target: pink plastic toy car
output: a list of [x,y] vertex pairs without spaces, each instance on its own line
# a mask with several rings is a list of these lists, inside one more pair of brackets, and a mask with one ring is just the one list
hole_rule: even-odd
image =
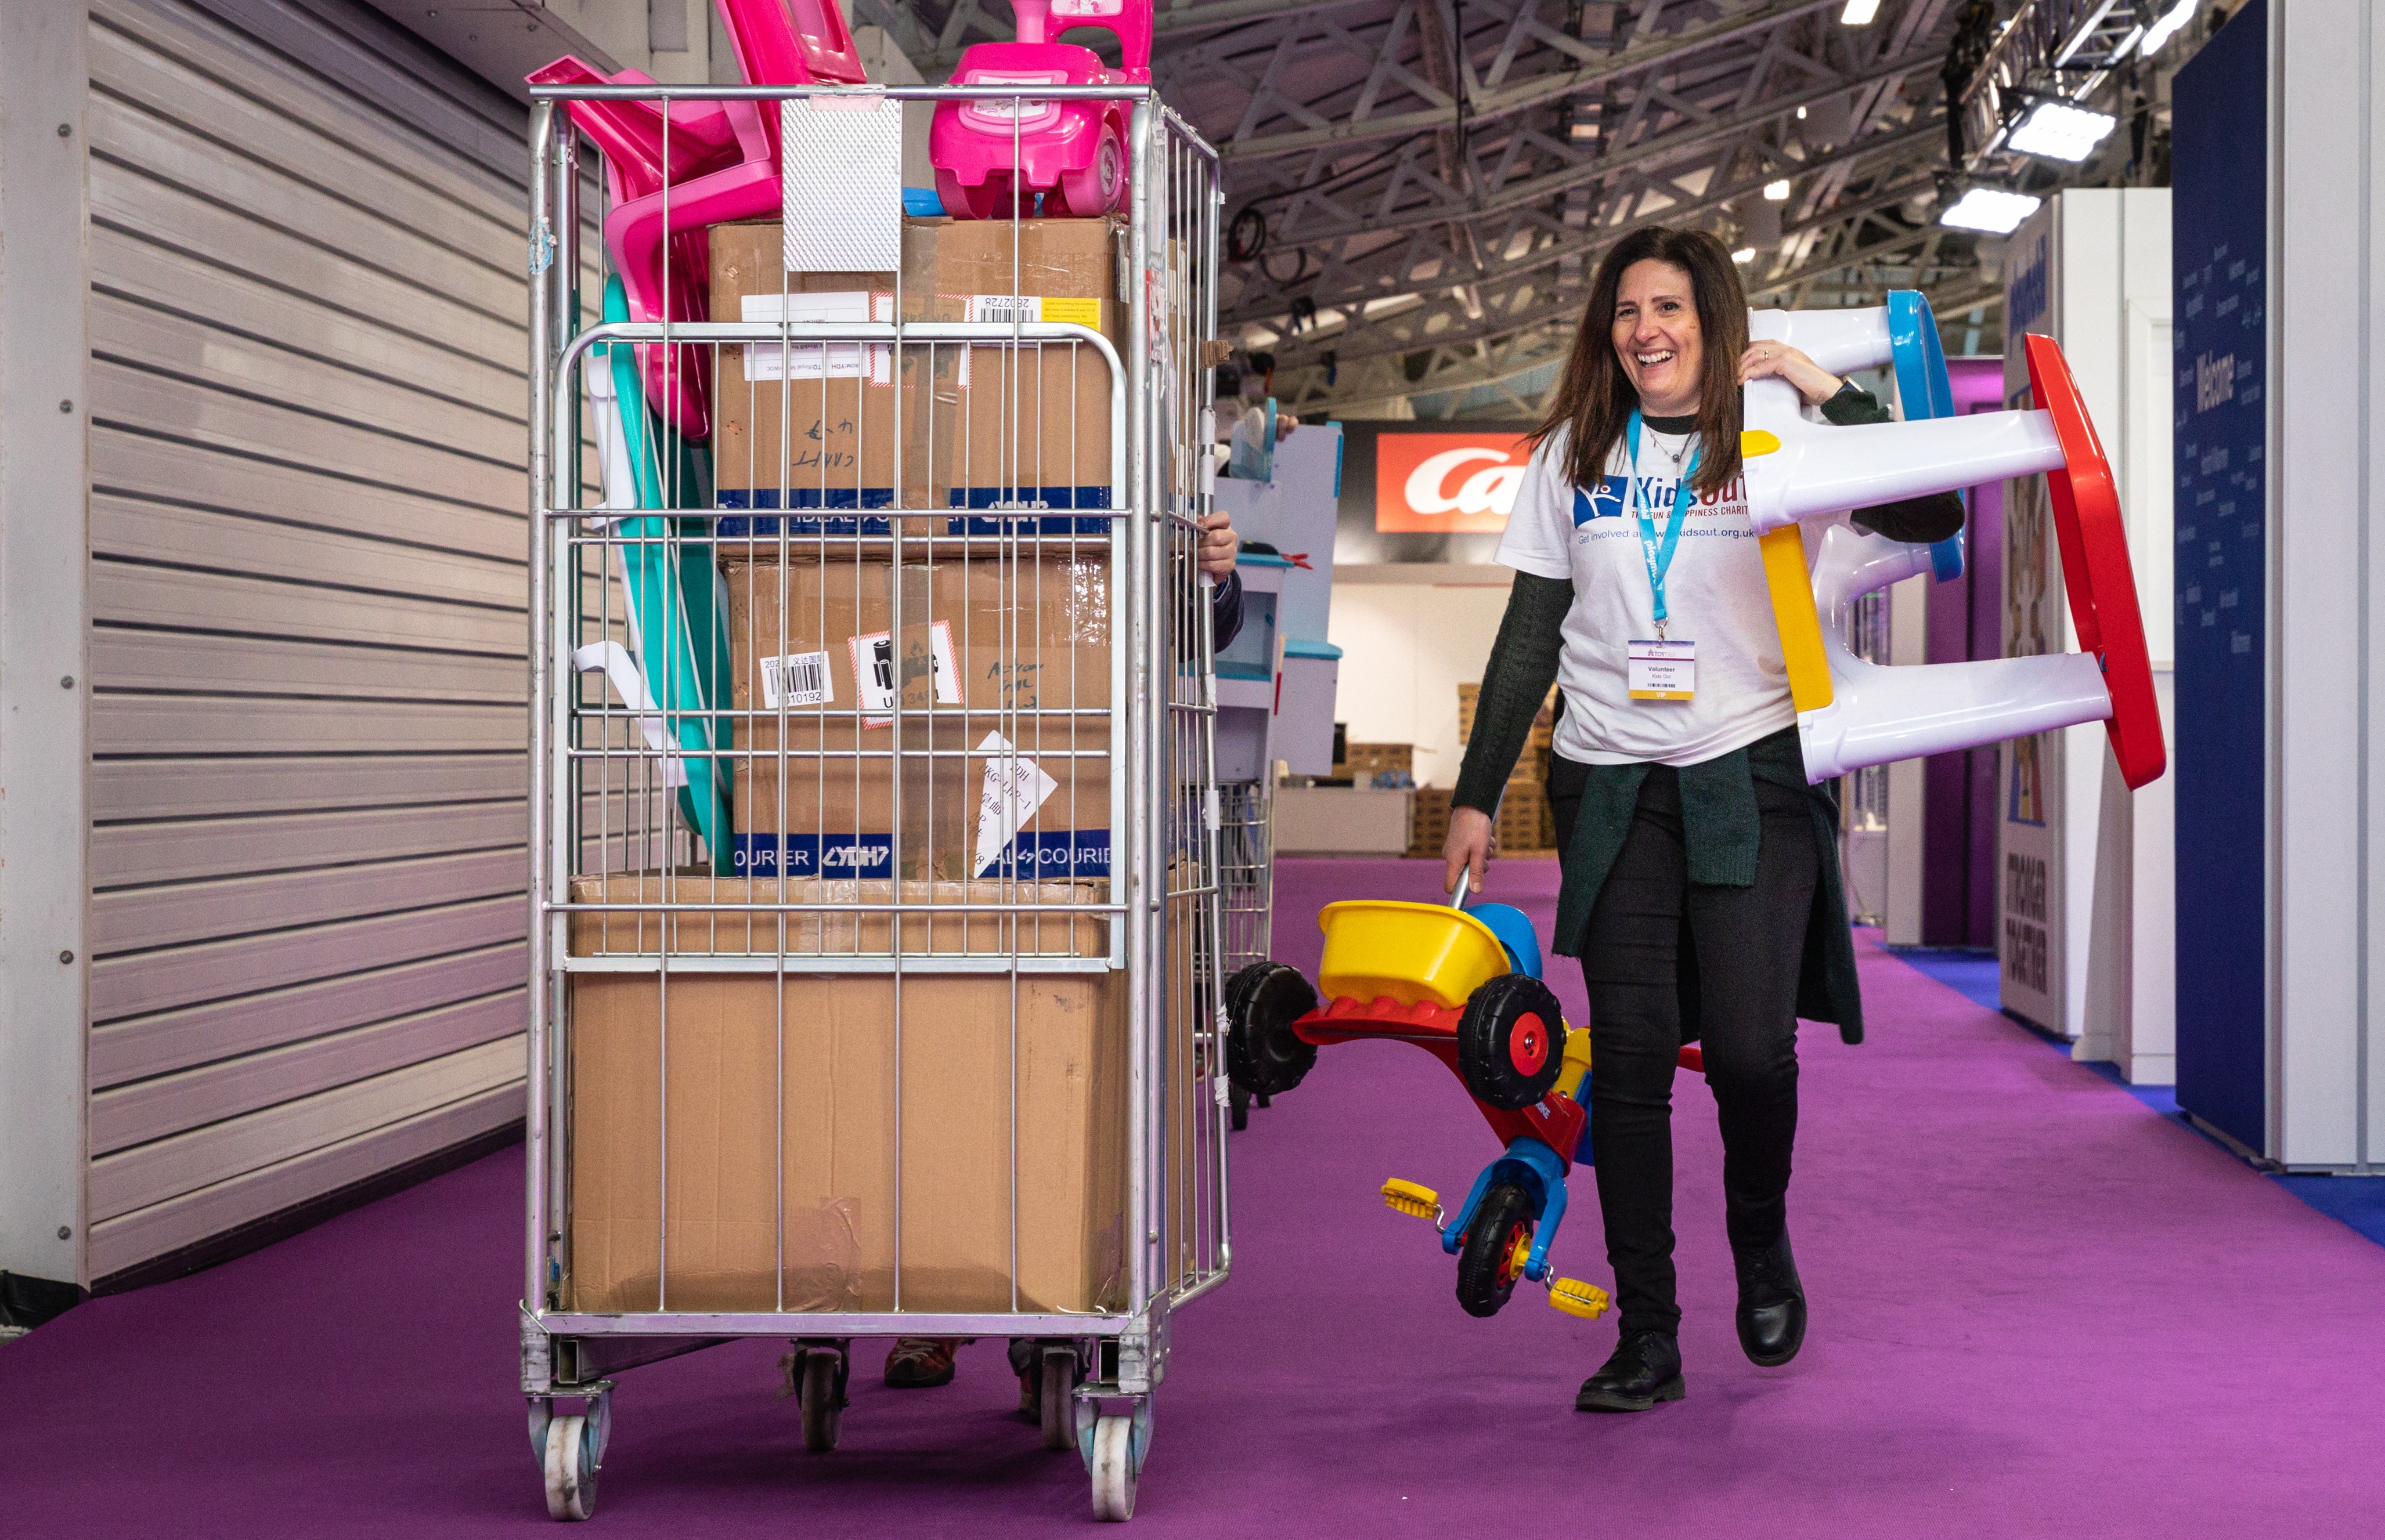
[[[985,99],[938,104],[929,143],[940,198],[947,215],[960,218],[1101,216],[1125,205],[1129,177],[1127,102]],[[966,51],[949,82],[955,85],[1148,84],[1153,26],[1153,0],[1012,0],[1019,34],[1016,43],[978,44]],[[1056,28],[1104,26],[1118,36],[1123,68],[1110,71],[1092,49],[1047,40]]]

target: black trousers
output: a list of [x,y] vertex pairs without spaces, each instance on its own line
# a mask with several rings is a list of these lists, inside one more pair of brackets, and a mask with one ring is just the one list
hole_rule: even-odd
[[[1755,883],[1744,888],[1690,884],[1687,878],[1678,773],[1656,765],[1643,782],[1628,838],[1593,908],[1582,957],[1592,1037],[1591,1144],[1622,1331],[1677,1332],[1670,1100],[1685,1014],[1696,1022],[1725,1150],[1726,1231],[1734,1248],[1761,1248],[1782,1234],[1797,1115],[1796,990],[1805,928],[1820,869],[1809,812],[1796,791],[1756,782],[1762,829]],[[1560,851],[1569,848],[1585,777],[1585,768],[1553,755],[1549,787]]]

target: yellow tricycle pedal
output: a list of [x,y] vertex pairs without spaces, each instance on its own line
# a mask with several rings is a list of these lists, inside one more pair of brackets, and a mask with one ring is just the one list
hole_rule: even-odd
[[1610,1296],[1602,1288],[1580,1280],[1558,1278],[1550,1286],[1550,1303],[1557,1310],[1586,1319],[1597,1319],[1610,1307]]
[[1442,1213],[1436,1190],[1400,1179],[1390,1179],[1382,1186],[1381,1194],[1388,1207],[1399,1212],[1428,1220],[1438,1228],[1442,1223]]

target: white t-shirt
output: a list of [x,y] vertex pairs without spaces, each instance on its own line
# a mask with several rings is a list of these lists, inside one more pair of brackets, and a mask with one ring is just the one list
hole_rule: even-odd
[[[1653,762],[1679,766],[1713,759],[1794,724],[1796,715],[1757,542],[1749,524],[1743,479],[1736,479],[1717,497],[1697,496],[1667,573],[1667,640],[1695,642],[1695,691],[1690,702],[1632,701],[1626,686],[1626,643],[1655,637],[1653,591],[1628,479],[1628,449],[1618,441],[1599,488],[1577,489],[1565,472],[1570,434],[1562,429],[1540,444],[1526,470],[1496,557],[1504,565],[1542,578],[1571,579],[1575,598],[1563,625],[1559,678],[1567,707],[1553,741],[1555,753],[1583,764]],[[1643,428],[1639,463],[1640,503],[1650,515],[1660,542],[1671,521],[1679,478],[1673,453],[1688,464],[1683,440]]]

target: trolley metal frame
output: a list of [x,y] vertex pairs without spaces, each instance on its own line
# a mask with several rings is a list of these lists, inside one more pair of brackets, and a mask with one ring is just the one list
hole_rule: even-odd
[[[1221,1025],[1221,816],[1215,770],[1215,673],[1205,581],[1195,586],[1192,559],[1214,471],[1207,347],[1217,329],[1217,155],[1146,87],[904,88],[807,87],[535,87],[531,130],[531,894],[525,1293],[520,1320],[521,1385],[556,1517],[586,1517],[610,1428],[616,1373],[740,1336],[784,1336],[813,1345],[861,1336],[995,1336],[1070,1344],[1081,1365],[1072,1428],[1104,1517],[1126,1518],[1151,1433],[1151,1394],[1165,1375],[1173,1310],[1224,1281],[1231,1262]],[[896,405],[893,502],[854,513],[852,538],[892,559],[895,637],[904,636],[902,572],[959,544],[962,560],[1033,561],[1055,544],[1105,555],[1116,636],[1105,708],[1005,713],[1014,743],[1052,718],[1102,715],[1106,759],[1111,842],[1105,880],[1060,902],[1012,872],[991,897],[968,876],[959,901],[912,898],[899,870],[883,901],[848,900],[790,878],[783,830],[772,884],[757,877],[733,900],[710,878],[675,874],[695,844],[672,816],[678,724],[702,715],[736,737],[718,757],[741,776],[788,776],[790,710],[617,702],[574,671],[572,652],[621,631],[609,575],[632,553],[736,541],[718,503],[646,511],[664,532],[624,533],[629,508],[591,498],[582,370],[618,344],[707,350],[774,345],[781,360],[834,346],[885,350],[901,369],[918,350],[1059,349],[1110,371],[1107,506],[1078,511],[1056,537],[1040,511],[907,505],[903,406]],[[1131,105],[1125,354],[1091,326],[1020,320],[855,322],[582,323],[582,168],[566,102],[633,99],[666,104],[694,100],[779,104],[830,95],[915,101],[1100,97]],[[670,1178],[660,1172],[656,1310],[574,1309],[564,1294],[572,1249],[573,979],[625,972],[656,977],[658,1096],[669,1115],[668,1013],[673,976],[776,975],[783,1060],[789,975],[892,975],[895,981],[895,1296],[887,1310],[786,1309],[787,1210],[779,1209],[778,1309],[669,1310]],[[1125,1304],[1105,1311],[905,1310],[901,1301],[901,980],[941,974],[1012,976],[1012,1300],[1018,1302],[1018,977],[1074,971],[1126,980]],[[743,521],[747,549],[774,542],[781,560],[844,540],[828,499],[798,505],[782,465],[776,516]],[[913,746],[918,714],[906,702],[890,714],[894,816],[901,833],[906,769],[970,751]],[[914,950],[906,938],[953,921],[1005,925],[1008,951]],[[1030,925],[1103,926],[1107,943],[1088,955],[1020,949]],[[659,876],[663,899],[574,898],[573,881]],[[629,948],[574,953],[574,924],[620,925],[637,938]],[[695,923],[746,927],[743,950],[680,950]],[[859,932],[880,919],[893,940],[831,951],[823,939],[835,915]],[[860,724],[861,702],[795,714]],[[755,748],[755,730],[776,720],[776,749]],[[784,1080],[777,1088],[780,1141],[787,1130]]]

